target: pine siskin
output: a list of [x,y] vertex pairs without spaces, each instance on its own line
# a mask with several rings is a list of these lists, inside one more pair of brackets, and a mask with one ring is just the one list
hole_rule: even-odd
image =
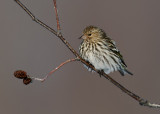
[[122,76],[123,76],[127,73],[131,75],[133,75],[132,73],[127,70],[127,66],[124,61],[122,55],[121,55],[119,50],[117,49],[114,41],[107,36],[105,32],[97,27],[93,26],[88,26],[84,29],[83,34],[80,38],[84,39],[80,46],[79,50],[80,54],[81,57],[95,67],[95,69],[100,70],[98,71],[103,71],[107,74],[108,74],[114,71],[119,71]]

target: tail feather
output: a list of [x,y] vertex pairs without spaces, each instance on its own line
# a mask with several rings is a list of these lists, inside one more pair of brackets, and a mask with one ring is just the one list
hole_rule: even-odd
[[124,76],[124,72],[121,70],[119,70],[120,74],[123,76]]
[[132,73],[126,69],[122,70],[121,68],[119,71],[122,76],[124,76],[126,73],[132,75],[134,74]]
[[125,70],[128,74],[133,75],[133,73],[132,73],[126,69]]

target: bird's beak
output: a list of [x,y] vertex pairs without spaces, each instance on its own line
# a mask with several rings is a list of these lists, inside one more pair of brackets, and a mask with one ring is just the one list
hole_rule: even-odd
[[82,36],[77,39],[84,39],[88,38],[84,35],[82,35]]
[[78,38],[79,39],[81,39],[83,35]]

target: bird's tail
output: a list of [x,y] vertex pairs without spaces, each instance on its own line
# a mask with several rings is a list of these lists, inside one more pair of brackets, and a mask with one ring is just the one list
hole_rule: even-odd
[[126,69],[120,69],[119,71],[122,76],[125,76],[123,75],[128,74],[133,75],[133,73],[132,73]]

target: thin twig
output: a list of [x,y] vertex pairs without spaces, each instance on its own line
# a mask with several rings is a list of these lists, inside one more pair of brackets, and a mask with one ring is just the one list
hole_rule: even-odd
[[43,82],[52,74],[64,65],[70,62],[76,61],[80,60],[76,58],[72,59],[69,59],[62,63],[57,67],[48,73],[44,78],[41,78],[29,77],[35,80],[37,80]]
[[57,26],[57,33],[58,35],[62,35],[60,27],[60,25],[58,13],[57,7],[56,0],[53,0],[55,12],[56,16]]
[[[55,30],[50,27],[38,19],[36,18],[35,17],[22,3],[18,0],[15,0],[25,11],[32,19],[32,20],[36,22],[48,30],[54,34],[59,38],[61,39],[61,40],[70,50],[81,62],[95,71],[100,74],[93,66],[89,64],[83,59],[79,56],[79,55],[72,47],[65,39],[63,36],[59,35],[58,34]],[[102,75],[103,76],[111,82],[125,93],[136,100],[137,101],[138,101],[140,105],[145,106],[151,107],[154,108],[160,108],[160,105],[158,104],[151,103],[146,100],[143,99],[137,95],[127,89],[123,86],[113,79],[108,75],[104,73],[100,75]],[[53,0],[55,1],[57,0]],[[56,5],[56,2],[55,3]],[[58,28],[58,25],[57,26]]]

